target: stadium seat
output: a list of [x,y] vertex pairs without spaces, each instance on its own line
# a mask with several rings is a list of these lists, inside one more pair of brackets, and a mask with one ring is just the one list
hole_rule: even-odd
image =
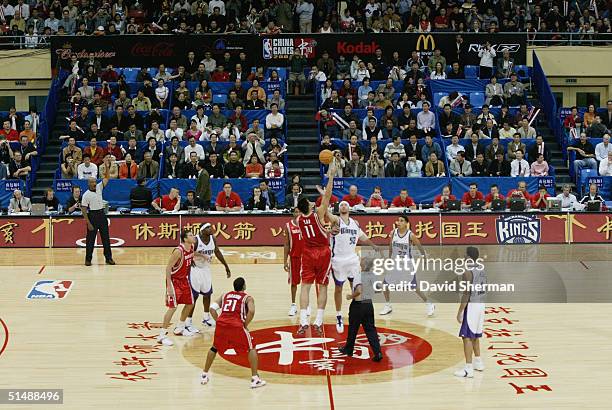
[[517,75],[520,81],[525,81],[530,79],[530,71],[528,66],[526,65],[516,65],[514,68],[514,72],[518,74]]
[[585,168],[580,170],[580,176],[578,182],[578,192],[582,192],[586,190],[586,182],[590,177],[594,177],[598,176],[598,170],[588,169]]
[[465,78],[468,79],[473,79],[478,78],[479,72],[479,67],[474,65],[466,65],[464,70]]
[[434,99],[433,103],[436,107],[438,106],[440,101],[442,97],[446,96],[447,94],[443,92],[438,92],[434,94]]
[[125,76],[126,82],[136,82],[136,80],[139,70],[135,68],[124,68],[122,71],[123,75]]
[[227,101],[227,95],[223,94],[214,94],[213,96],[212,103],[215,104],[225,105]]
[[475,107],[482,107],[485,101],[485,97],[484,93],[480,92],[473,92],[469,94],[469,96],[470,104]]

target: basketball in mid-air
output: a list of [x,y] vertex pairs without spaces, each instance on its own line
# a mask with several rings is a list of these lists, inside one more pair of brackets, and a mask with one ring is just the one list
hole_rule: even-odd
[[328,165],[332,162],[333,158],[333,152],[330,150],[324,150],[319,153],[319,160],[322,164],[327,165]]

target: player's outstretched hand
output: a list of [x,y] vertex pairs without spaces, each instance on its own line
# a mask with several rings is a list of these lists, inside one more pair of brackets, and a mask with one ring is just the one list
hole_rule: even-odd
[[347,300],[351,300],[353,299],[353,295],[351,294],[347,294],[346,297]]
[[290,260],[286,260],[288,261],[285,261],[284,265],[284,269],[287,273],[288,272],[290,271]]
[[231,276],[231,272],[228,266],[226,269],[226,274],[227,278],[230,278]]

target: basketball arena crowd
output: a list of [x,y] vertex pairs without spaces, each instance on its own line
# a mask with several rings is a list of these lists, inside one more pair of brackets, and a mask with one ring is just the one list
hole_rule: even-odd
[[[529,193],[523,180],[508,192],[501,192],[496,177],[542,177],[555,175],[550,163],[551,148],[538,128],[537,102],[530,99],[530,68],[515,64],[509,50],[497,52],[489,43],[481,45],[478,66],[465,65],[462,33],[524,32],[561,42],[567,33],[578,33],[587,41],[610,31],[608,5],[601,1],[422,1],[402,0],[338,2],[334,0],[220,1],[122,1],[62,0],[44,1],[4,0],[0,10],[4,36],[14,36],[25,47],[39,47],[51,35],[95,35],[243,33],[272,35],[281,33],[398,32],[456,32],[456,52],[444,56],[438,48],[427,56],[415,50],[377,50],[371,55],[332,55],[320,49],[315,64],[309,64],[297,47],[284,69],[256,65],[248,52],[215,54],[194,49],[172,64],[153,67],[118,67],[102,63],[93,53],[80,60],[75,54],[65,63],[62,99],[71,109],[60,137],[62,144],[56,179],[71,180],[94,178],[132,179],[138,182],[130,194],[130,207],[156,212],[195,209],[226,211],[292,209],[304,194],[304,187],[288,161],[287,95],[312,95],[318,108],[312,112],[319,129],[319,138],[310,142],[333,153],[338,178],[437,178],[490,177],[488,187],[474,185],[460,198],[455,198],[448,184],[428,203],[444,210],[449,201],[460,200],[462,208],[471,208],[473,200],[483,201],[485,210],[497,200],[524,199],[526,208],[546,209],[550,191],[544,184]],[[612,176],[612,100],[604,107],[575,107],[561,120],[574,139],[567,149],[575,179],[586,169],[599,176]],[[35,107],[22,114],[13,108],[3,115],[0,133],[0,179],[27,179],[37,152],[38,113]],[[352,207],[417,208],[407,189],[398,188],[394,196],[382,198],[380,186],[362,195],[357,182],[344,198]],[[67,202],[60,203],[51,187],[42,198],[29,199],[18,189],[10,200],[9,211],[28,212],[32,202],[44,203],[48,211],[78,212],[82,191],[76,184]],[[470,77],[488,81],[483,91],[468,95],[457,90],[432,94],[428,85],[431,80],[460,80]],[[149,179],[196,179],[196,187],[181,199],[178,188],[158,197],[146,186]],[[594,200],[604,202],[593,184],[582,196],[567,183],[557,195],[565,209]],[[246,198],[232,191],[234,181],[249,178],[260,180]],[[275,195],[269,184],[281,179],[287,182],[283,195]],[[212,179],[224,179],[221,192],[211,192]]]

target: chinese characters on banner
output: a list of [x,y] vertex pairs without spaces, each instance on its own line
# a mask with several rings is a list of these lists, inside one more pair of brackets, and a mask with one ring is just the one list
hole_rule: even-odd
[[487,349],[503,372],[499,378],[513,388],[516,394],[525,394],[529,392],[536,392],[553,391],[547,383],[548,373],[537,366],[537,355],[531,354],[529,344],[524,340],[526,336],[523,331],[514,326],[520,322],[515,316],[515,311],[509,308],[501,306],[486,307],[485,314],[485,326],[483,332],[489,344]]
[[162,323],[146,322],[127,324],[128,329],[134,330],[134,334],[124,337],[128,340],[119,348],[118,353],[122,353],[118,359],[112,362],[114,366],[113,371],[105,374],[111,379],[124,381],[137,382],[151,379],[159,374],[150,369],[156,366],[157,361],[162,359],[162,357],[157,357],[162,347],[156,340],[159,330],[162,326]]
[[[410,230],[426,245],[449,244],[487,244],[508,243],[508,238],[518,237],[516,243],[612,243],[612,214],[608,213],[522,213],[517,219],[511,216],[520,214],[454,213],[433,214],[415,213],[409,215]],[[218,244],[226,246],[282,246],[284,242],[284,226],[291,216],[287,215],[215,215],[196,216],[171,215],[145,216],[114,215],[109,217],[109,228],[112,246],[150,246],[169,247],[178,244],[181,229],[185,228],[197,233],[204,222],[211,222]],[[18,217],[0,218],[0,247],[84,247],[86,232],[82,217],[59,216],[55,217]],[[354,216],[367,236],[379,245],[387,244],[397,218],[394,214],[362,214]],[[522,233],[528,231],[529,235],[522,237]]]

